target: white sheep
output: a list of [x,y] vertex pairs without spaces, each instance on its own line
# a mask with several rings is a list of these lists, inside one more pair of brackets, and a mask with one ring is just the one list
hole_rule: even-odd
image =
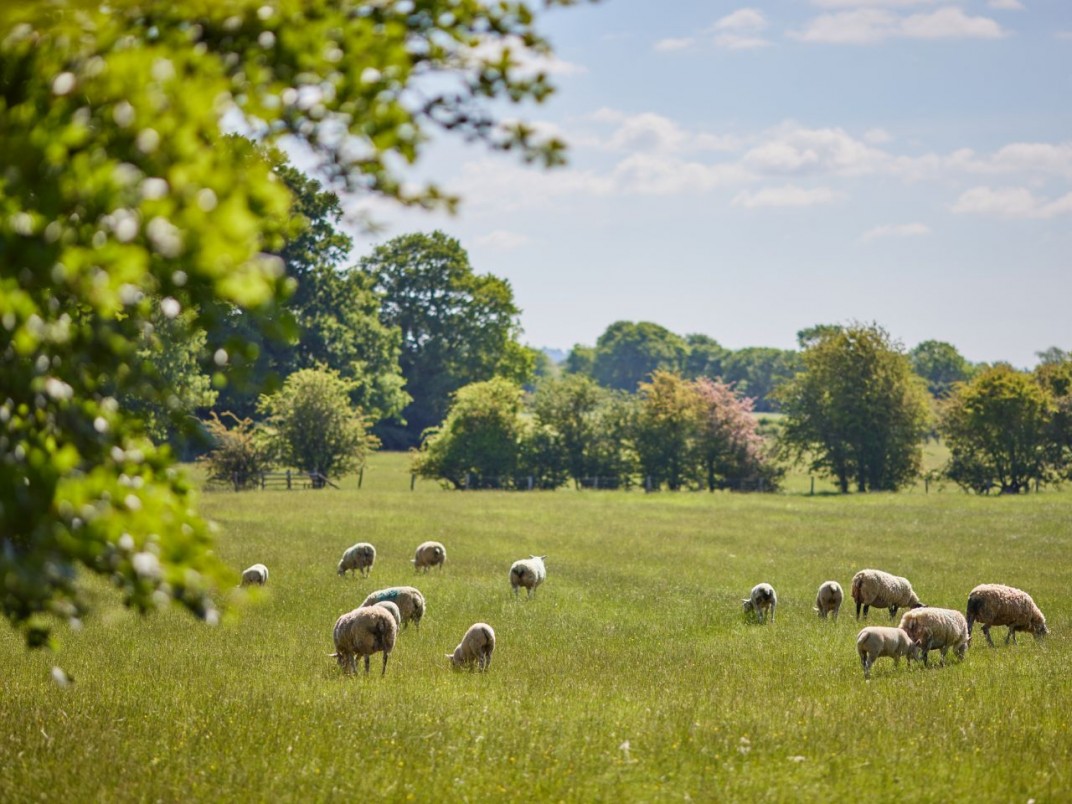
[[851,586],[851,595],[856,604],[856,619],[860,620],[861,606],[866,619],[870,606],[889,609],[891,621],[895,616],[899,608],[916,608],[923,605],[913,590],[910,582],[905,578],[876,569],[863,569],[854,575]]
[[368,675],[371,654],[383,651],[383,667],[381,675],[385,674],[389,656],[395,644],[398,627],[392,614],[380,605],[355,609],[340,616],[335,625],[333,635],[336,652],[329,655],[337,659],[339,665],[347,675],[356,672],[357,656],[364,656],[365,671]]
[[814,608],[820,618],[826,619],[828,614],[832,614],[836,622],[843,600],[843,589],[837,581],[830,580],[823,583],[818,590]]
[[258,563],[249,567],[242,572],[241,579],[241,586],[255,585],[262,586],[267,583],[269,573],[267,568],[264,564]]
[[445,654],[451,660],[453,668],[460,668],[465,667],[471,670],[475,668],[484,671],[489,667],[496,642],[495,632],[489,624],[478,622],[469,627],[461,641],[452,654]]
[[389,600],[383,600],[373,605],[381,607],[390,612],[395,620],[397,625],[401,627],[402,623],[400,610],[397,604]]
[[360,572],[363,577],[368,577],[376,558],[376,549],[372,544],[361,542],[347,548],[338,564],[338,575],[343,576],[349,571]]
[[400,612],[402,626],[406,627],[411,621],[419,631],[420,621],[425,611],[425,599],[421,592],[414,587],[403,586],[401,587],[392,587],[372,592],[364,600],[360,607],[373,606],[384,601],[389,601],[396,604]]
[[879,657],[892,657],[897,666],[902,656],[906,656],[909,662],[920,658],[921,650],[904,629],[898,627],[882,626],[867,626],[860,630],[857,636],[856,645],[863,669],[865,679],[870,679],[870,669]]
[[510,581],[516,598],[520,587],[526,588],[529,597],[534,595],[537,587],[546,579],[546,568],[544,562],[546,555],[542,556],[531,556],[527,559],[521,559],[514,562],[510,570]]
[[442,543],[435,541],[427,541],[422,543],[416,548],[415,556],[411,561],[414,565],[416,571],[424,570],[426,573],[431,567],[436,566],[442,568],[446,559],[446,551]]
[[983,584],[977,586],[970,592],[966,610],[968,632],[970,637],[975,621],[982,623],[982,630],[989,645],[994,646],[990,633],[990,626],[1009,626],[1005,644],[1011,641],[1016,644],[1016,631],[1025,631],[1034,635],[1037,641],[1048,633],[1045,617],[1028,593],[1016,588],[998,584]]
[[969,645],[969,634],[966,620],[963,614],[956,610],[933,607],[923,607],[905,611],[899,624],[920,647],[924,664],[928,664],[928,652],[937,649],[941,651],[941,661],[944,666],[948,649],[952,647],[958,659],[962,660]]
[[775,619],[775,611],[777,603],[777,596],[773,587],[767,583],[760,583],[753,587],[749,598],[742,599],[743,610],[746,614],[753,612],[757,615],[759,622],[763,623],[765,619],[765,612],[769,611],[771,624]]

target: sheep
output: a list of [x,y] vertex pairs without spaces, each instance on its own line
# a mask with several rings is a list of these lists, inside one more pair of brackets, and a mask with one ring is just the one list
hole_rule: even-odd
[[376,549],[372,544],[361,542],[353,545],[346,550],[338,564],[338,575],[343,576],[349,571],[360,572],[363,577],[368,577],[376,557]]
[[898,627],[882,626],[866,626],[858,632],[856,643],[857,649],[863,669],[865,679],[870,679],[870,669],[879,657],[892,657],[897,666],[902,656],[906,656],[909,662],[920,658],[921,648],[904,629]]
[[374,606],[383,601],[390,601],[396,604],[400,612],[402,626],[406,628],[411,621],[419,631],[420,621],[425,611],[425,600],[421,592],[414,587],[403,586],[401,587],[392,587],[372,592],[364,600],[360,607]]
[[484,671],[489,667],[496,642],[495,633],[491,626],[482,622],[478,622],[469,627],[461,641],[452,654],[446,654],[455,669],[465,667],[471,670],[475,668]]
[[894,619],[899,608],[917,608],[923,605],[913,590],[910,582],[905,578],[874,569],[863,569],[854,575],[851,586],[851,595],[856,604],[856,620],[860,619],[861,606],[865,620],[870,606],[888,608],[890,615],[890,620]]
[[759,583],[751,590],[750,597],[742,600],[744,613],[755,612],[760,623],[764,622],[764,613],[769,610],[771,624],[775,619],[775,611],[777,603],[777,596],[773,587],[767,583]]
[[838,582],[830,580],[823,583],[818,590],[814,608],[820,618],[826,619],[831,612],[836,622],[843,600],[843,590]]
[[267,568],[264,564],[258,563],[249,567],[242,572],[241,579],[241,586],[255,585],[262,586],[267,583],[269,573]]
[[537,587],[546,579],[546,568],[544,562],[547,556],[531,556],[527,559],[521,559],[514,562],[510,570],[510,581],[516,599],[520,587],[526,587],[529,598],[534,595]]
[[969,645],[969,635],[966,618],[957,610],[932,607],[923,607],[905,611],[899,624],[920,647],[924,664],[928,666],[928,652],[937,648],[941,653],[941,661],[944,666],[948,649],[952,647],[958,659],[962,660]]
[[389,600],[383,600],[373,605],[386,609],[391,613],[396,622],[396,623],[400,628],[402,624],[401,619],[401,613],[399,607],[393,602]]
[[983,584],[977,586],[970,592],[966,609],[967,625],[970,638],[975,621],[982,623],[982,630],[989,645],[995,647],[989,631],[991,626],[1008,626],[1008,634],[1005,641],[1006,646],[1011,641],[1016,644],[1016,631],[1025,631],[1034,635],[1037,641],[1048,633],[1045,618],[1029,594],[1019,589],[999,584]]
[[381,675],[385,675],[389,656],[395,644],[398,627],[391,613],[386,609],[379,606],[360,607],[340,616],[335,625],[333,633],[336,652],[329,655],[337,659],[339,665],[347,675],[356,672],[358,655],[364,657],[365,671],[368,675],[371,654],[379,651],[383,651],[383,666]]
[[445,548],[440,542],[434,541],[427,541],[422,543],[416,548],[415,556],[411,561],[414,565],[416,571],[420,571],[423,569],[426,573],[432,566],[437,566],[441,568],[445,564],[446,554]]

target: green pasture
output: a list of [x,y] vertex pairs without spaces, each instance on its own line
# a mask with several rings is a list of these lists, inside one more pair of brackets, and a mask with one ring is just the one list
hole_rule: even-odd
[[[340,489],[204,493],[201,508],[219,524],[218,552],[236,571],[257,561],[270,567],[269,586],[214,629],[172,610],[142,619],[118,607],[106,584],[88,580],[98,607],[79,632],[61,627],[59,652],[28,652],[10,630],[0,630],[0,802],[65,801],[922,801],[1060,802],[1072,800],[1072,592],[1072,490],[1012,497],[973,497],[952,489],[840,497],[798,475],[782,494],[595,492],[449,492],[423,480],[411,491],[404,455],[377,455],[362,479],[345,478]],[[964,662],[926,669],[880,660],[866,683],[854,647],[858,628],[849,601],[837,622],[819,621],[811,607],[822,580],[848,581],[863,566],[907,575],[926,604],[963,609],[969,590],[979,582],[1001,582],[1027,589],[1046,613],[1052,634],[1043,645],[1024,635],[1017,646],[987,648],[979,632]],[[385,676],[344,677],[329,654],[333,622],[375,589],[396,584],[418,585],[429,602],[423,625],[402,632]],[[451,672],[446,658],[471,622],[492,623],[499,641],[489,673]],[[549,578],[532,600],[513,598],[507,576],[513,559],[546,553]],[[772,582],[780,595],[776,623],[760,627],[740,615],[740,598],[758,581]],[[343,550],[355,541],[373,541],[379,554],[370,579],[337,578],[334,568]],[[445,570],[416,577],[409,561],[418,541],[440,539],[449,550]],[[68,687],[54,683],[54,665],[75,679]],[[886,613],[872,611],[871,623],[888,624]]]

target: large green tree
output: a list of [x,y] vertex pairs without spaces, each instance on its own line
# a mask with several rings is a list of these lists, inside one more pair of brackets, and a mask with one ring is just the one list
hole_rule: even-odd
[[654,372],[659,370],[677,372],[682,371],[689,351],[688,345],[684,339],[658,324],[647,322],[618,321],[610,325],[597,340],[593,358],[592,377],[603,386],[634,393],[641,382],[650,380]]
[[928,391],[936,398],[943,398],[949,395],[956,384],[967,380],[972,376],[974,369],[970,362],[966,360],[952,344],[935,340],[927,340],[917,345],[909,354],[913,370],[927,382]]
[[799,352],[791,350],[783,350],[770,347],[747,347],[731,352],[724,358],[721,379],[733,386],[736,392],[754,400],[755,411],[767,412],[779,409],[777,398],[773,392],[778,385],[794,377],[800,366]]
[[219,324],[237,306],[266,327],[277,321],[290,286],[278,254],[291,234],[291,194],[259,150],[228,134],[238,124],[265,145],[286,138],[305,145],[314,168],[329,184],[414,205],[450,209],[455,201],[433,184],[403,184],[399,167],[419,159],[433,131],[449,132],[550,165],[561,160],[561,142],[542,139],[523,123],[496,124],[502,101],[542,100],[552,90],[545,76],[519,64],[519,51],[547,51],[526,4],[518,2],[287,0],[271,3],[242,0],[112,0],[106,4],[58,0],[46,3],[0,3],[0,421],[0,611],[36,645],[48,641],[49,615],[75,621],[87,607],[77,574],[85,569],[111,577],[129,605],[144,611],[175,599],[200,616],[213,617],[212,589],[228,577],[168,451],[153,447],[142,419],[116,401],[121,393],[167,404],[156,368],[136,356],[157,304],[194,314],[192,327],[205,330],[211,368],[253,358],[241,339],[221,342]]

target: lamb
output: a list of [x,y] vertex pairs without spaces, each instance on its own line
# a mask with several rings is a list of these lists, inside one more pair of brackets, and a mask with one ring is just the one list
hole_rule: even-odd
[[932,607],[922,607],[906,611],[902,616],[900,625],[920,647],[924,664],[927,667],[929,651],[936,649],[941,650],[941,661],[944,666],[948,649],[952,647],[958,659],[962,660],[969,645],[969,633],[966,618],[957,610]]
[[268,568],[263,564],[257,563],[244,570],[241,576],[241,586],[255,585],[262,586],[266,584],[268,580]]
[[395,603],[400,611],[402,627],[406,627],[411,621],[419,631],[420,621],[425,611],[425,599],[421,592],[414,587],[404,586],[400,587],[392,587],[372,592],[366,598],[360,607],[367,607],[374,606],[383,601],[389,601]]
[[401,619],[401,613],[398,606],[393,602],[389,600],[384,600],[374,604],[374,605],[385,609],[391,613],[396,622],[396,623],[400,628],[402,624]]
[[892,657],[897,666],[902,656],[906,656],[909,662],[920,658],[921,650],[904,629],[898,627],[882,626],[867,626],[859,631],[856,642],[857,650],[862,664],[865,679],[870,679],[870,669],[879,657]]
[[510,570],[510,581],[516,598],[520,587],[526,587],[529,598],[534,595],[537,587],[546,579],[546,568],[544,562],[546,555],[542,556],[531,556],[527,559],[521,559],[514,562]]
[[446,654],[455,669],[464,667],[470,670],[477,669],[484,671],[489,667],[496,642],[495,633],[491,626],[482,622],[478,622],[469,627],[460,643],[451,654]]
[[351,674],[357,671],[357,656],[364,656],[365,672],[369,673],[370,655],[379,651],[383,651],[383,667],[381,675],[385,675],[388,658],[395,644],[398,627],[391,613],[386,609],[379,606],[360,607],[340,616],[335,625],[333,633],[336,652],[329,655],[335,658],[345,673]]
[[363,577],[368,577],[376,557],[376,549],[372,544],[360,542],[347,548],[338,564],[338,575],[343,576],[349,571],[360,572]]
[[861,606],[865,620],[870,606],[881,607],[889,610],[891,620],[896,616],[898,608],[917,608],[923,605],[913,590],[910,582],[905,578],[874,569],[863,569],[854,575],[851,586],[851,595],[856,604],[856,620],[860,619]]
[[777,596],[773,587],[767,583],[759,583],[751,590],[750,597],[742,600],[744,613],[755,612],[760,623],[764,622],[764,613],[769,611],[771,624],[775,619],[775,611],[777,603]]
[[415,557],[411,560],[414,565],[416,571],[424,570],[426,573],[432,566],[437,566],[441,568],[445,564],[446,554],[445,548],[440,542],[434,541],[427,541],[422,543],[416,548]]
[[982,623],[982,630],[989,645],[995,647],[989,631],[991,626],[1008,626],[1008,634],[1005,641],[1006,646],[1011,641],[1016,644],[1016,631],[1025,631],[1034,635],[1037,641],[1048,633],[1045,618],[1029,594],[1019,589],[999,584],[983,584],[975,587],[969,594],[966,612],[968,633],[970,638],[975,621]]
[[820,618],[827,619],[827,614],[831,613],[836,622],[843,600],[843,590],[839,583],[831,580],[823,583],[818,590],[814,608]]

